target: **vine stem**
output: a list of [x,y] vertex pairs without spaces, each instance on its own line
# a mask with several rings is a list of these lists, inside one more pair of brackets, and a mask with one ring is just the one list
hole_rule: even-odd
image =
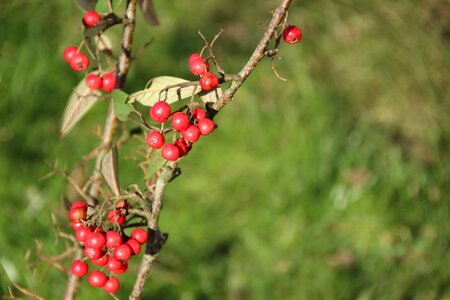
[[[278,27],[282,23],[291,4],[292,0],[282,0],[274,12],[271,20],[259,43],[248,61],[242,69],[233,80],[229,88],[224,93],[220,99],[212,106],[213,111],[208,111],[213,117],[227,104],[232,100],[234,95],[258,64],[266,55],[266,50]],[[158,230],[158,226],[159,214],[162,207],[164,190],[172,178],[173,172],[176,168],[179,161],[169,164],[162,169],[161,173],[156,182],[154,196],[151,207],[151,216],[148,222],[148,229],[150,233]],[[149,250],[154,247],[150,244],[155,241],[149,238],[147,245],[147,250],[143,257],[133,289],[132,293],[129,298],[131,300],[137,300],[141,299],[145,284],[148,278],[153,262],[157,259],[158,253],[153,253]]]
[[[97,155],[94,169],[92,173],[91,180],[92,183],[89,190],[89,195],[91,199],[88,204],[95,206],[94,199],[97,199],[101,191],[102,178],[101,171],[101,163],[103,158],[111,148],[113,140],[117,131],[118,120],[115,115],[112,98],[109,104],[108,112],[105,123],[102,138]],[[131,52],[133,40],[133,36],[135,27],[135,20],[137,0],[127,0],[125,15],[126,22],[123,31],[121,45],[121,51],[118,62],[116,75],[117,81],[116,89],[123,89],[128,72],[131,60]],[[69,272],[68,279],[63,300],[72,300],[75,298],[79,281],[79,277],[74,276],[71,272]],[[76,252],[75,259],[79,259],[82,255],[82,251],[79,246]]]

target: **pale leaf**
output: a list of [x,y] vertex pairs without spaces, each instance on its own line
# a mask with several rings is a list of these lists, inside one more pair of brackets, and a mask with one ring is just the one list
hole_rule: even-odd
[[218,101],[223,94],[222,89],[219,87],[215,89],[210,91],[203,91],[199,93],[199,96],[201,100],[205,103],[210,102],[214,103]]
[[116,196],[120,195],[120,190],[118,168],[118,158],[117,147],[115,146],[102,158],[101,168],[102,174],[108,186],[111,190]]

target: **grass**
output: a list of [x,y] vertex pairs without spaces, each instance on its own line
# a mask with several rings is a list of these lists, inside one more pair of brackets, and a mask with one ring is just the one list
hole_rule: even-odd
[[[288,21],[302,26],[304,37],[298,46],[281,46],[282,61],[277,61],[277,69],[289,82],[278,81],[271,71],[269,61],[261,63],[234,100],[217,118],[219,129],[194,147],[188,158],[180,163],[184,174],[169,186],[160,225],[170,236],[146,289],[146,299],[450,299],[449,213],[450,161],[449,152],[450,126],[448,24],[444,12],[449,6],[443,1],[412,2],[408,0],[367,2],[351,0],[327,1],[294,1]],[[68,69],[60,54],[66,45],[79,43],[80,33],[77,26],[82,14],[69,1],[56,0],[46,4],[15,1],[0,5],[0,92],[3,98],[0,102],[0,194],[3,212],[0,221],[0,296],[15,282],[49,298],[60,298],[64,290],[65,277],[44,263],[33,272],[26,267],[35,260],[24,261],[27,250],[35,248],[35,240],[42,241],[44,254],[55,255],[64,249],[63,241],[55,239],[51,211],[62,225],[66,216],[61,200],[67,185],[62,178],[39,181],[48,171],[45,159],[71,167],[97,144],[92,128],[102,123],[106,108],[101,103],[64,139],[58,139],[59,119],[71,89],[81,77]],[[189,0],[175,4],[160,1],[156,3],[162,27],[147,27],[139,18],[136,45],[142,44],[152,36],[156,39],[133,66],[126,88],[128,92],[142,88],[148,79],[161,74],[191,78],[186,61],[189,54],[201,49],[201,40],[196,33],[199,28],[210,38],[222,27],[225,31],[216,47],[223,69],[236,72],[247,59],[264,28],[276,1],[230,1],[226,5],[217,0],[205,2],[201,10]],[[142,180],[131,159],[123,159],[121,166],[123,185]],[[125,299],[131,289],[138,259],[123,276],[119,299]],[[103,299],[108,297],[83,282],[78,299]],[[132,154],[139,143],[134,140],[123,153]]]

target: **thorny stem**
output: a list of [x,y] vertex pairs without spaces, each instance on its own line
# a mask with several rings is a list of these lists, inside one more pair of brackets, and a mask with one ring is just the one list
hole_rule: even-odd
[[[265,57],[267,48],[278,27],[283,21],[292,0],[282,0],[276,9],[273,14],[272,19],[263,36],[249,60],[241,71],[234,77],[231,86],[225,91],[223,95],[212,107],[212,117],[224,107],[228,103],[232,100],[235,93],[247,78],[261,60]],[[163,195],[166,185],[171,181],[173,174],[178,162],[174,162],[169,164],[163,168],[156,182],[155,191],[151,207],[151,217],[148,221],[148,227],[150,233],[158,230],[158,223],[160,210],[162,206]],[[150,237],[147,246],[147,250],[143,257],[132,293],[128,299],[135,300],[141,299],[145,284],[154,261],[157,259],[158,253],[151,253],[148,251],[152,246]]]
[[[121,51],[117,67],[117,88],[122,89],[123,88],[130,64],[131,51],[135,26],[135,17],[137,0],[127,0],[125,18],[127,21],[124,26],[122,37]],[[116,133],[118,121],[115,115],[113,106],[113,102],[111,99],[109,106],[107,118],[105,124],[102,138],[97,155],[95,166],[91,177],[92,183],[89,192],[89,197],[96,199],[101,192],[101,163],[104,156],[108,152],[111,147],[113,139]],[[69,276],[64,297],[64,300],[73,300],[76,294],[77,287],[80,279],[69,272]],[[82,252],[81,248],[78,246],[76,253],[77,257],[81,258]],[[96,203],[92,200],[87,203],[92,206]]]

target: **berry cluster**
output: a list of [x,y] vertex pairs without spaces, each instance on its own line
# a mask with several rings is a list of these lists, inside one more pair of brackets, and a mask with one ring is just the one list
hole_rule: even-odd
[[64,58],[70,65],[72,69],[78,72],[79,72],[83,71],[87,69],[90,63],[90,61],[88,57],[83,53],[79,52],[78,48],[74,46],[68,46],[64,51]]
[[95,74],[90,74],[86,76],[85,81],[86,85],[92,90],[97,90],[101,88],[102,90],[106,92],[110,92],[115,89],[117,82],[117,81],[116,77],[114,73],[107,73],[100,77],[99,75]]
[[185,155],[191,150],[193,143],[197,142],[201,135],[206,136],[210,134],[214,130],[215,126],[214,122],[206,117],[206,114],[204,110],[199,108],[194,109],[190,115],[186,112],[180,111],[171,114],[171,109],[168,103],[164,101],[158,101],[151,107],[149,114],[152,120],[159,123],[165,123],[171,115],[171,124],[174,131],[179,132],[180,136],[174,143],[165,143],[165,137],[160,131],[151,131],[146,138],[148,145],[154,149],[161,149],[161,154],[163,158],[169,161],[175,161],[179,158]]
[[[92,264],[100,267],[104,267],[110,274],[107,276],[103,270],[92,270],[88,277],[88,281],[91,286],[102,288],[109,293],[114,293],[120,288],[120,281],[110,273],[113,273],[117,275],[125,272],[128,268],[128,260],[134,255],[139,254],[142,245],[146,243],[148,236],[147,232],[141,228],[134,229],[129,237],[120,232],[112,230],[104,231],[103,227],[89,226],[87,220],[87,204],[82,201],[77,201],[71,207],[68,216],[74,230],[76,239],[83,244],[85,257],[82,259],[73,261],[71,268],[73,275],[81,277],[87,275],[89,271],[89,267],[87,261],[89,258]],[[125,223],[127,212],[130,206],[126,201],[118,201],[115,208],[109,212],[108,217],[109,222],[120,225]]]
[[189,63],[191,72],[195,75],[199,75],[200,77],[199,83],[202,90],[207,91],[217,88],[219,81],[218,77],[214,74],[209,72],[210,64],[199,54],[194,52],[189,58]]

